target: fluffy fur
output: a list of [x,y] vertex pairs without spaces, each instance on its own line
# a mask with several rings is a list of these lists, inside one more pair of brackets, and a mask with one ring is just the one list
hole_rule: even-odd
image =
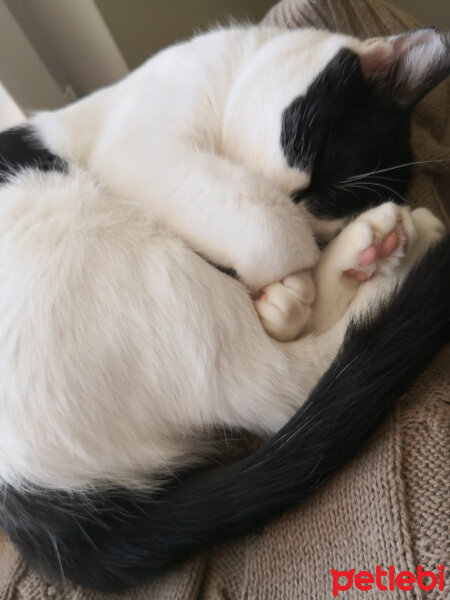
[[[216,31],[160,53],[125,80],[60,111],[37,114],[26,127],[0,135],[3,164],[0,197],[0,473],[3,489],[2,524],[23,553],[47,572],[102,589],[123,588],[157,574],[199,548],[250,529],[316,487],[357,448],[393,400],[448,337],[449,323],[445,305],[449,242],[442,242],[416,271],[413,265],[443,236],[442,225],[427,211],[410,212],[389,202],[367,212],[346,227],[324,251],[314,271],[315,286],[306,270],[316,265],[319,255],[313,232],[329,235],[353,214],[383,201],[378,192],[353,195],[345,188],[347,178],[410,163],[409,116],[414,103],[445,76],[450,64],[445,39],[430,29],[395,38],[365,41],[321,31],[250,28]],[[179,485],[169,478],[209,453],[209,433],[216,428],[242,429],[268,437],[293,420],[261,451],[219,474],[200,474]],[[360,255],[394,233],[397,248],[364,269],[374,278],[361,285],[346,273],[360,269]],[[267,335],[260,322],[282,340],[303,329],[303,337],[283,345]],[[386,350],[400,366],[385,377]],[[391,184],[395,200],[403,194],[407,181]],[[239,279],[227,277],[210,263],[234,269]],[[392,301],[387,298],[412,268],[405,285]],[[409,55],[423,49],[420,74]],[[344,347],[338,351],[351,320]]]

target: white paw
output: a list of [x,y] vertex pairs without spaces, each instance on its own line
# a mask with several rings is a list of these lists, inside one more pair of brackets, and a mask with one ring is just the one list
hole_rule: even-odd
[[408,266],[411,266],[426,253],[428,249],[444,237],[446,230],[445,225],[426,208],[419,208],[410,213],[416,230],[416,235],[414,243],[410,245],[410,250],[408,254]]
[[388,202],[364,213],[346,227],[336,239],[332,248],[333,254],[333,260],[338,268],[347,276],[361,282],[371,279],[378,274],[390,274],[397,270],[402,264],[409,247],[415,240],[417,235],[415,226],[409,208],[399,206],[391,202]]
[[425,208],[419,208],[412,211],[411,215],[419,237],[430,245],[440,240],[445,235],[446,231],[445,225],[436,217],[435,217],[431,211]]
[[254,303],[264,328],[270,335],[279,341],[289,341],[295,339],[300,334],[311,314],[311,306],[315,296],[315,289],[312,277],[309,271],[301,271],[285,278],[281,281],[269,285],[261,290],[261,296]]

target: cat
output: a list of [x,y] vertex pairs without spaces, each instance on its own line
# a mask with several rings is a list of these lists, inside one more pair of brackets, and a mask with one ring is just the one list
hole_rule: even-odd
[[[27,124],[0,134],[0,386],[0,476],[2,483],[1,523],[17,547],[41,572],[100,589],[123,589],[155,576],[207,545],[253,530],[283,508],[312,492],[361,444],[399,394],[449,337],[447,305],[450,244],[441,223],[425,209],[412,211],[391,201],[402,201],[411,172],[410,111],[449,71],[448,41],[432,28],[366,41],[323,31],[249,27],[216,30],[160,52],[126,79],[58,111],[38,113]],[[181,476],[214,448],[210,430],[221,427],[274,437],[259,450],[226,469]],[[327,240],[338,234],[320,254],[315,237]],[[350,183],[356,180],[368,184],[356,194]],[[219,269],[232,269],[234,279]]]

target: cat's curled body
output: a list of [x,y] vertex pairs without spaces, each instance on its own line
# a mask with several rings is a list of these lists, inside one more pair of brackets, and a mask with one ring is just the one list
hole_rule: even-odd
[[[121,82],[60,112],[56,120],[54,114],[40,114],[36,120],[49,147],[89,168],[121,197],[136,200],[195,250],[215,263],[235,269],[247,284],[257,289],[286,275],[315,264],[318,254],[304,209],[292,205],[291,193],[308,185],[308,175],[296,168],[289,169],[280,144],[281,114],[290,102],[302,92],[336,52],[342,43],[338,35],[334,43],[318,45],[325,57],[318,56],[310,74],[304,72],[299,83],[292,75],[293,70],[301,71],[307,56],[301,58],[313,38],[330,36],[325,32],[312,31],[301,36],[282,34],[276,29],[242,29],[216,31],[165,50]],[[291,65],[283,56],[291,57]],[[267,58],[276,64],[267,65]]]
[[[385,66],[378,54],[391,52],[390,62],[400,62],[401,53],[382,40],[373,44],[350,37],[312,29],[292,32],[273,28],[250,27],[215,31],[161,52],[121,82],[56,113],[40,113],[34,121],[45,144],[57,154],[89,169],[121,198],[137,202],[196,251],[219,265],[234,268],[245,283],[256,289],[316,263],[318,255],[305,207],[292,204],[292,195],[308,189],[309,195],[319,195],[322,208],[318,215],[330,219],[348,216],[355,208],[346,206],[352,195],[339,199],[340,210],[327,205],[324,190],[352,175],[393,165],[393,161],[410,162],[408,111],[397,108],[389,94],[377,94],[368,77],[386,79]],[[416,33],[414,44],[419,45],[428,65],[434,64],[434,85],[444,71],[446,55],[441,37],[426,30]],[[405,90],[391,92],[409,94],[404,108],[413,104],[424,91],[423,73],[417,79],[407,63],[403,73]],[[349,131],[341,131],[336,156],[325,154],[337,121]],[[306,98],[304,108],[290,106],[297,98]],[[395,135],[395,151],[385,141]],[[371,203],[356,201],[356,211]],[[327,176],[334,181],[318,181],[326,171]],[[409,172],[399,172],[395,174],[399,179]],[[376,147],[383,141],[383,153]]]
[[[342,182],[347,178],[409,162],[409,110],[448,70],[448,51],[441,36],[431,29],[369,42],[318,31],[285,32],[277,29],[245,28],[214,32],[162,52],[125,80],[58,112],[37,114],[26,128],[4,133],[0,148],[5,161],[0,190],[0,475],[5,492],[1,521],[14,541],[42,567],[96,587],[123,587],[160,571],[214,537],[214,532],[237,518],[236,532],[245,530],[266,513],[273,496],[244,508],[239,522],[240,475],[225,475],[218,486],[179,494],[180,510],[155,517],[139,506],[167,475],[205,455],[209,430],[222,427],[272,435],[293,416],[337,355],[351,315],[361,315],[372,301],[374,307],[410,270],[414,261],[444,234],[440,225],[429,213],[384,204],[347,226],[323,254],[316,269],[317,298],[308,334],[283,345],[265,333],[249,293],[281,279],[288,295],[291,274],[315,267],[319,254],[313,234],[334,231],[350,216],[380,202],[377,192],[350,193]],[[429,349],[408,368],[427,360],[443,340],[431,336],[430,321],[440,323],[442,293],[434,286],[425,323]],[[295,286],[305,278],[305,297],[296,287],[296,300],[309,318],[313,296],[306,272],[296,275]],[[111,540],[103,531],[114,505],[129,529],[114,526]],[[201,515],[187,520],[193,530],[183,538],[183,513],[194,505]],[[114,499],[107,512],[103,504],[117,485],[131,502]],[[367,269],[376,276],[361,286],[349,272]],[[360,257],[369,247],[378,253],[376,261],[362,267]],[[236,270],[240,281],[226,276],[207,261]],[[398,242],[384,255],[378,248],[392,234]],[[147,547],[162,535],[168,554]],[[356,447],[352,432],[341,432],[351,440],[337,464]],[[404,192],[406,181],[390,182],[394,195]],[[412,56],[419,47],[423,61],[417,74]],[[302,468],[286,458],[287,467],[301,477]],[[287,452],[295,436],[284,434],[283,452]],[[384,136],[395,131],[396,144],[385,146]],[[210,523],[210,502],[215,503],[216,525]],[[217,503],[222,504],[227,516],[217,517]],[[397,389],[409,379],[402,371]],[[291,202],[303,192],[305,203]],[[317,481],[329,471],[317,469]],[[120,569],[113,553],[120,552]],[[158,510],[166,510],[159,497]]]

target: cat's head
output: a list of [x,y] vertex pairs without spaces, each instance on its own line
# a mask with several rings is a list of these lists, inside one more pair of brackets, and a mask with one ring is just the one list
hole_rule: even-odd
[[[450,46],[448,38],[433,29],[427,28],[385,38],[376,38],[364,41],[325,32],[309,30],[298,36],[301,44],[302,34],[306,41],[303,48],[287,35],[278,62],[278,72],[274,75],[275,62],[267,65],[268,75],[292,96],[288,102],[278,89],[265,86],[267,98],[260,101],[268,106],[272,102],[275,113],[282,105],[281,118],[277,115],[279,130],[277,134],[273,123],[263,123],[263,114],[258,124],[259,130],[255,135],[249,131],[244,143],[256,159],[251,166],[283,185],[296,202],[303,202],[316,221],[336,221],[383,202],[387,197],[402,203],[411,175],[413,158],[410,145],[410,117],[413,107],[450,72]],[[243,147],[239,159],[245,160]],[[273,145],[266,156],[264,149]],[[294,92],[296,84],[301,92]],[[319,231],[322,225],[316,222]]]

